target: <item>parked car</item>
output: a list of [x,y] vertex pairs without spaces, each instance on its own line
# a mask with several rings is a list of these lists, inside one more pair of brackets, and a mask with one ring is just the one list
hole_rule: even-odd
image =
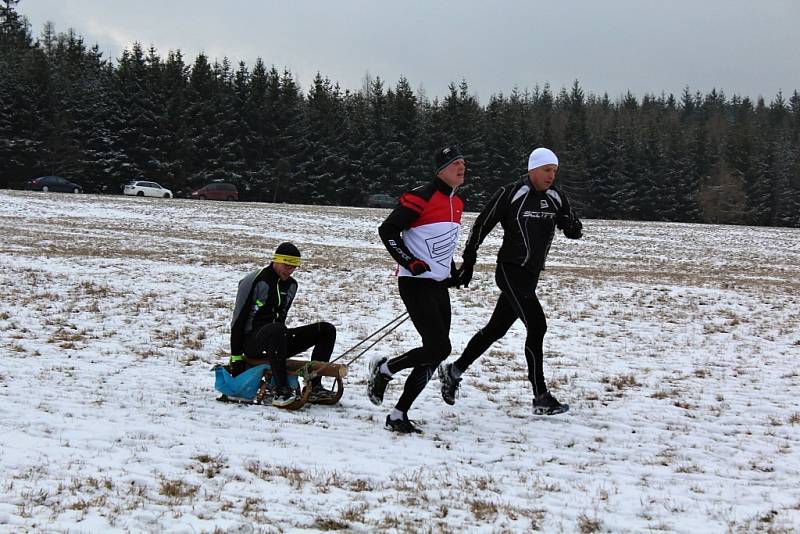
[[173,194],[171,190],[165,188],[155,182],[149,181],[134,181],[125,185],[123,189],[123,194],[127,195],[166,198],[172,198]]
[[368,207],[391,208],[395,207],[397,204],[397,199],[387,194],[373,194],[368,197],[366,203]]
[[26,189],[46,192],[50,191],[61,192],[82,193],[83,189],[81,186],[62,177],[56,176],[44,176],[28,181],[25,185]]
[[239,192],[234,184],[213,182],[191,192],[189,198],[199,199],[203,200],[207,199],[212,200],[224,200],[229,201],[238,200],[239,196]]

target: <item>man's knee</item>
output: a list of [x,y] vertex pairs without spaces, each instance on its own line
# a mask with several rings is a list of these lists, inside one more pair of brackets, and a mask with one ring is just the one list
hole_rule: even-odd
[[545,314],[540,305],[538,305],[538,301],[536,301],[537,306],[529,302],[528,305],[523,308],[523,321],[529,331],[541,332],[542,336],[547,331],[547,322]]
[[533,330],[539,333],[543,337],[546,332],[548,327],[546,319],[544,315],[539,316],[541,317],[536,317],[536,319],[533,323]]
[[431,365],[437,365],[446,359],[452,353],[452,347],[449,339],[445,339],[425,346],[427,350]]
[[258,339],[260,351],[265,354],[270,358],[275,357],[286,358],[286,342],[288,335],[288,330],[285,324],[281,323],[273,323],[264,326],[258,333]]
[[274,323],[268,326],[269,328],[265,336],[266,344],[273,346],[285,346],[288,335],[288,329],[284,323]]
[[504,336],[507,330],[503,331],[499,329],[493,328],[487,325],[487,326],[481,329],[476,333],[474,337],[478,338],[480,342],[485,343],[490,345],[496,342]]
[[336,334],[336,329],[334,325],[328,322],[319,322],[317,324],[319,333],[321,337],[328,338],[334,338],[335,340]]

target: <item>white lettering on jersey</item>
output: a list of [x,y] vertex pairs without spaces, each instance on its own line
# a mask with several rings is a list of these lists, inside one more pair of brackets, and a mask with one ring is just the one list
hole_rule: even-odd
[[542,219],[553,218],[556,214],[549,212],[544,212],[532,211],[528,210],[521,213],[521,216],[527,218]]

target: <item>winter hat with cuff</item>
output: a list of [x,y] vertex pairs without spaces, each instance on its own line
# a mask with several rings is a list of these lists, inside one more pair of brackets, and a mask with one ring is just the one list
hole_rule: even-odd
[[465,159],[460,149],[457,145],[451,145],[443,147],[436,151],[434,156],[436,168],[435,174],[437,174],[453,162],[459,159]]
[[529,171],[542,166],[551,164],[558,165],[559,163],[557,156],[550,150],[546,148],[537,148],[532,151],[529,157],[528,166]]

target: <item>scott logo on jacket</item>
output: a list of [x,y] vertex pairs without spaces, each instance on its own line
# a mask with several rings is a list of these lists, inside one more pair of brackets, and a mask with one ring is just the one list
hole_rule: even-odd
[[533,211],[527,210],[521,213],[522,217],[528,218],[541,219],[551,218],[555,217],[555,214],[551,212],[547,212]]

